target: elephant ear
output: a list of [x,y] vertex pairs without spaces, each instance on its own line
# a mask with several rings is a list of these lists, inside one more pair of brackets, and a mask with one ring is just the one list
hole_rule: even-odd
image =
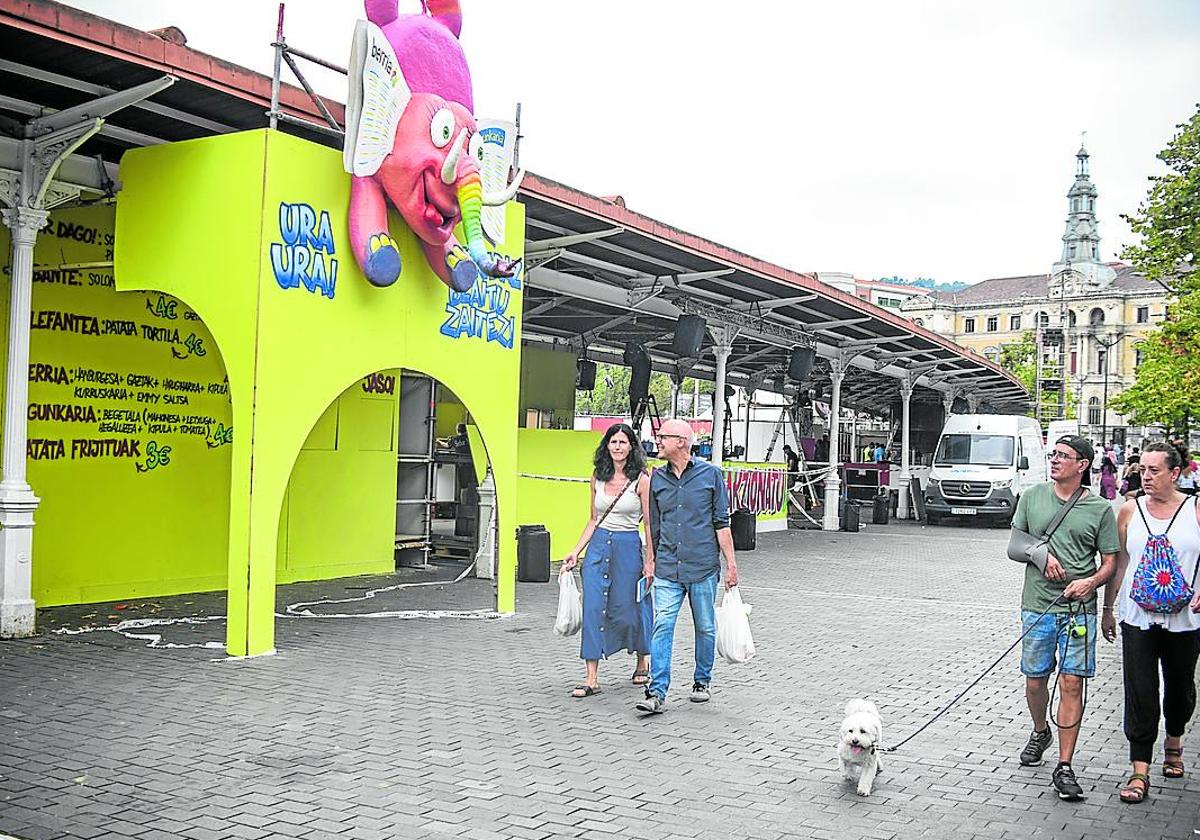
[[346,109],[346,132],[344,146],[344,169],[359,178],[374,175],[393,146],[397,124],[411,97],[411,93],[390,43],[380,28],[370,21],[358,20],[355,28],[348,71],[349,91]]
[[[482,158],[480,165],[482,187],[485,195],[500,193],[508,186],[509,175],[514,159],[517,128],[513,122],[483,118],[477,122],[477,133],[481,141]],[[492,242],[498,244],[504,241],[506,233],[506,205],[484,206],[481,215],[482,225],[485,233]]]

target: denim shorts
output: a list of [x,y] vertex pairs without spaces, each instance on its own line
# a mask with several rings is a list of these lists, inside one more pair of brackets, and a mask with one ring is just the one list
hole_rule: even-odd
[[1060,674],[1090,678],[1094,676],[1095,670],[1096,618],[1095,614],[1075,615],[1075,621],[1081,625],[1086,618],[1087,633],[1083,639],[1069,636],[1070,615],[1064,612],[1047,614],[1039,618],[1039,612],[1022,611],[1022,631],[1029,631],[1022,641],[1021,672],[1028,677],[1043,678],[1053,673],[1057,665]]

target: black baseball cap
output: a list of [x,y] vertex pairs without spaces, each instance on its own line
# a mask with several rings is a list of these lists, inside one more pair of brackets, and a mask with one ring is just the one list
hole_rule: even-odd
[[1086,459],[1089,463],[1089,467],[1095,462],[1095,454],[1093,446],[1086,438],[1076,435],[1064,435],[1057,440],[1055,445],[1062,444],[1071,448],[1076,452],[1080,459]]

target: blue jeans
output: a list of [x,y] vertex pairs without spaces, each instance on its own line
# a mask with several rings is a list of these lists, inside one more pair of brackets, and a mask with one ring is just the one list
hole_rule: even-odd
[[[1048,677],[1057,667],[1060,674],[1091,678],[1095,673],[1095,652],[1097,623],[1095,614],[1086,614],[1087,633],[1083,639],[1069,636],[1069,614],[1064,612],[1048,613],[1039,619],[1036,611],[1022,611],[1022,629],[1029,631],[1022,644],[1021,671],[1025,676],[1038,679]],[[1077,621],[1083,622],[1083,616],[1077,616]]]
[[651,642],[651,681],[647,691],[665,700],[670,682],[675,625],[685,594],[688,598],[693,618],[696,640],[694,682],[709,685],[714,662],[716,637],[715,602],[720,572],[715,573],[695,583],[685,584],[656,577],[653,582],[654,626]]

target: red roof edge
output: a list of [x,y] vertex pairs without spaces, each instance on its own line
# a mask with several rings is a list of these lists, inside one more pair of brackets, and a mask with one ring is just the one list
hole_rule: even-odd
[[689,250],[698,255],[810,291],[854,309],[863,310],[882,321],[911,332],[937,345],[966,356],[993,372],[1001,375],[1023,388],[1015,376],[964,346],[953,342],[863,299],[820,282],[814,273],[796,272],[668,225],[602,198],[528,172],[522,182],[521,189],[541,199],[578,210],[669,244]]
[[[268,108],[270,101],[271,78],[193,49],[172,44],[152,34],[48,0],[0,0],[0,22],[60,42],[69,43],[192,81]],[[325,124],[320,111],[301,88],[286,84],[281,86],[280,101],[286,111]],[[324,99],[335,119],[344,122],[344,106],[335,101]]]

